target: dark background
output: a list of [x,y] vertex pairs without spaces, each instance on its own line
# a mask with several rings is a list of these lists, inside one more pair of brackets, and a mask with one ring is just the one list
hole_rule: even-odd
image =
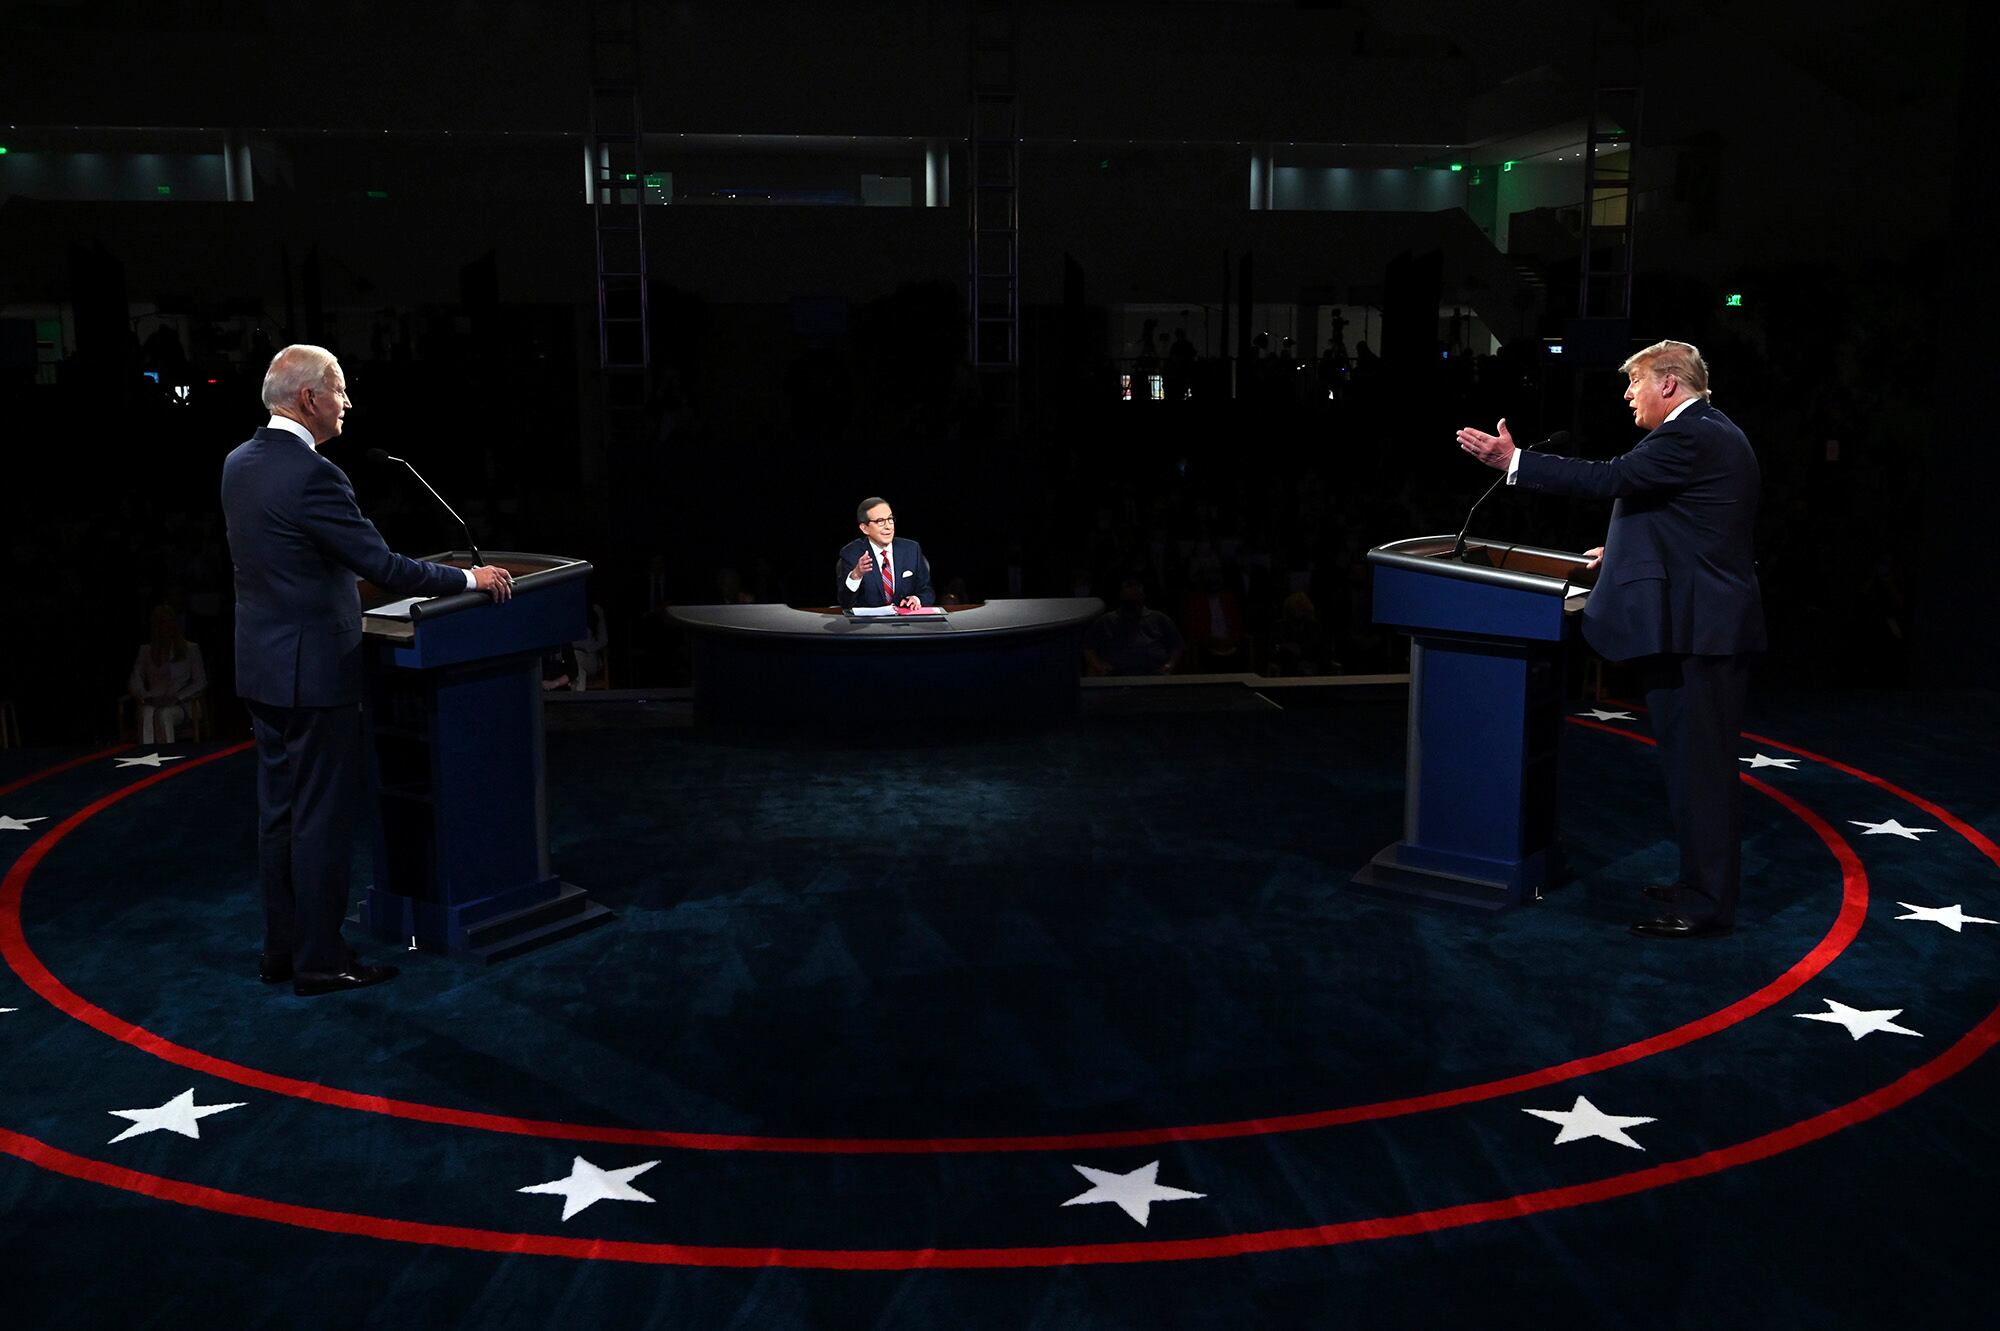
[[[673,179],[645,219],[654,357],[636,433],[621,435],[598,362],[593,227],[582,184],[592,59],[591,4],[125,3],[49,0],[0,8],[7,67],[0,176],[0,513],[9,541],[0,683],[32,745],[105,739],[149,606],[174,604],[227,699],[231,592],[216,486],[220,459],[264,419],[256,389],[272,349],[309,340],[340,354],[356,404],[334,456],[393,545],[417,554],[457,543],[424,495],[361,460],[372,446],[409,456],[470,518],[483,545],[589,557],[619,687],[684,683],[687,663],[658,604],[739,598],[824,604],[855,500],[880,492],[966,597],[1115,592],[1128,573],[1171,615],[1210,571],[1237,592],[1264,670],[1286,596],[1306,591],[1341,671],[1400,669],[1400,646],[1368,625],[1366,548],[1455,526],[1489,476],[1452,446],[1452,430],[1505,415],[1523,437],[1570,429],[1578,454],[1611,457],[1635,439],[1608,362],[1666,335],[1702,346],[1719,405],[1747,430],[1765,469],[1760,551],[1774,639],[1763,680],[1793,687],[1990,684],[1995,631],[1977,554],[1993,507],[1973,445],[1987,257],[1972,202],[1994,156],[1961,68],[1993,33],[1985,9],[1846,5],[1542,5],[1503,17],[1477,3],[1184,3],[1014,6],[1021,191],[1021,355],[1016,375],[977,370],[966,353],[966,154],[972,4],[645,4],[638,7],[644,169]],[[1578,312],[1579,147],[1594,87],[1631,84],[1645,97],[1631,145],[1638,203],[1633,304],[1609,344],[1549,354]],[[1465,172],[1446,208],[1248,206],[1259,154],[1284,171]],[[1574,549],[1601,540],[1604,507],[1499,495],[1479,530]],[[1133,328],[1147,312],[1195,343],[1184,402],[1121,401],[1119,375],[1147,371]],[[1317,308],[1360,312],[1343,331],[1382,354],[1323,374]],[[1492,191],[1515,158],[1551,183],[1520,211]],[[925,153],[950,160],[948,197],[925,207]],[[222,159],[248,162],[254,201],[231,200]],[[881,207],[874,178],[907,181],[909,204]]]

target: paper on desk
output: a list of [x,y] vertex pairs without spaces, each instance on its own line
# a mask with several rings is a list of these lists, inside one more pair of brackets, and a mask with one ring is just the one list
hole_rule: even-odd
[[411,609],[415,604],[433,598],[418,596],[384,604],[364,611],[366,615],[385,618],[406,620],[411,618]]
[[858,617],[893,617],[897,612],[893,606],[857,606],[851,608],[850,613]]

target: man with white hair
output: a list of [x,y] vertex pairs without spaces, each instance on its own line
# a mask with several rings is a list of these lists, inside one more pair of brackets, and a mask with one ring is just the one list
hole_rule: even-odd
[[1583,614],[1583,637],[1604,658],[1637,666],[1666,778],[1670,818],[1680,847],[1680,880],[1643,889],[1670,912],[1631,926],[1642,937],[1679,939],[1723,936],[1733,929],[1740,875],[1742,809],[1737,750],[1751,654],[1765,649],[1766,633],[1752,542],[1760,492],[1760,466],[1743,432],[1710,402],[1707,367],[1694,345],[1666,339],[1634,354],[1620,367],[1629,380],[1623,395],[1645,437],[1627,453],[1605,462],[1586,461],[1517,450],[1503,419],[1494,435],[1467,427],[1456,434],[1461,448],[1525,488],[1575,496],[1615,499],[1605,545],[1590,552],[1603,567]]
[[348,477],[317,450],[340,433],[349,401],[339,361],[326,349],[299,343],[277,353],[262,384],[270,421],[229,454],[223,466],[221,497],[235,572],[237,692],[251,713],[258,754],[259,864],[265,922],[259,977],[266,983],[292,982],[295,994],[309,996],[380,983],[396,975],[395,967],[364,965],[340,937],[349,897],[349,872],[366,755],[362,725],[363,657],[357,577],[395,595],[439,595],[478,589],[503,602],[511,595],[511,576],[489,565],[467,570],[397,556],[359,510]]

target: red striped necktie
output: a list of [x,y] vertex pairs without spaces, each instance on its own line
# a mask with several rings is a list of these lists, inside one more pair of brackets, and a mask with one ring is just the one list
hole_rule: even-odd
[[893,604],[895,599],[895,586],[890,557],[890,547],[885,547],[882,552],[880,568],[881,577],[885,599],[885,604]]

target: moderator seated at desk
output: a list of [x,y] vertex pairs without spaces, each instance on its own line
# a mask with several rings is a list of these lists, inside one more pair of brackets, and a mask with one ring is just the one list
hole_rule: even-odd
[[1082,633],[1103,610],[1097,598],[1034,598],[996,601],[952,610],[945,621],[853,620],[836,609],[804,609],[778,605],[683,606],[669,613],[690,632],[694,647],[695,717],[701,724],[807,723],[835,729],[892,727],[903,722],[1002,717],[1016,720],[1074,714],[1078,700]]

